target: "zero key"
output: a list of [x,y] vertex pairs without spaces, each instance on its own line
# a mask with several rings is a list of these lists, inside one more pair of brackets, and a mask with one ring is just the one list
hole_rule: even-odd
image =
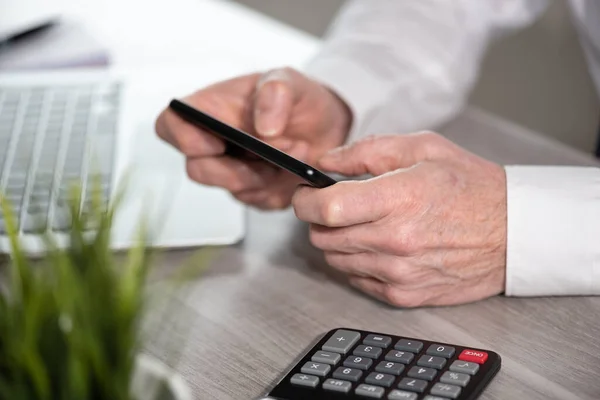
[[333,335],[322,345],[322,350],[330,352],[340,353],[344,354],[348,353],[352,346],[358,342],[360,338],[360,334],[359,332],[340,329],[333,333]]

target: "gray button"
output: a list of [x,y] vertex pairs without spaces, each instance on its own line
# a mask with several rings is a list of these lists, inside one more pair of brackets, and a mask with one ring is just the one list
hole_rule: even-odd
[[434,379],[437,373],[436,369],[415,366],[408,371],[407,376],[426,380],[430,381]]
[[347,367],[355,368],[363,370],[367,370],[372,364],[373,363],[372,359],[365,357],[353,356],[347,357],[344,361],[343,365]]
[[399,375],[404,371],[405,367],[403,364],[386,361],[382,361],[377,364],[377,365],[375,369],[377,372],[387,373],[395,375]]
[[427,395],[423,400],[447,400],[447,398],[444,398],[436,396]]
[[442,397],[456,399],[460,395],[461,389],[460,387],[452,385],[440,383],[436,383],[431,390],[431,394]]
[[314,388],[318,385],[319,381],[319,379],[315,376],[308,375],[302,374],[294,374],[291,379],[290,382],[293,384],[297,385],[310,387]]
[[410,340],[406,339],[400,339],[396,344],[394,348],[397,350],[409,351],[410,352],[416,353],[420,352],[423,347],[423,343],[419,341]]
[[450,384],[452,384],[464,387],[469,383],[470,377],[469,375],[462,373],[447,371],[440,377],[440,382]]
[[355,393],[360,396],[368,397],[373,398],[382,398],[384,394],[384,388],[371,385],[363,384],[361,384],[356,388]]
[[311,358],[312,361],[333,365],[335,365],[339,362],[341,358],[340,354],[322,351],[317,351]]
[[428,347],[426,354],[428,355],[437,356],[438,356],[446,358],[450,358],[454,355],[455,351],[455,347],[446,346],[437,344],[433,344]]
[[353,352],[354,355],[365,357],[373,358],[377,358],[381,355],[382,351],[382,348],[372,346],[358,345]]
[[335,379],[327,379],[323,384],[323,389],[331,391],[347,393],[351,390],[351,382]]
[[348,380],[351,381],[356,382],[360,379],[362,375],[362,371],[358,370],[359,369],[350,368],[338,367],[332,374],[333,378],[344,380]]
[[302,366],[301,371],[304,374],[310,374],[320,376],[326,376],[329,372],[331,368],[329,365],[321,363],[311,362],[307,362]]
[[372,372],[366,377],[365,382],[369,384],[382,386],[389,387],[394,383],[395,377],[392,375],[382,373]]
[[423,380],[408,378],[403,378],[398,385],[398,388],[401,389],[409,391],[422,393],[424,391],[427,386],[428,382]]
[[389,393],[388,398],[390,400],[417,400],[418,395],[416,393],[399,390],[394,390]]
[[345,330],[341,329],[336,331],[324,344],[322,347],[322,350],[326,351],[339,353],[346,354],[355,343],[360,339],[360,335],[358,332]]
[[385,360],[389,361],[398,362],[404,364],[409,364],[414,358],[414,354],[409,352],[392,350],[386,354],[385,359]]
[[458,372],[465,373],[471,375],[473,375],[477,373],[479,369],[479,365],[476,363],[463,361],[459,360],[455,360],[451,365],[449,369],[454,372]]
[[366,345],[371,346],[375,346],[379,347],[386,348],[391,344],[392,340],[391,338],[387,336],[383,336],[379,335],[370,334],[364,339],[363,343]]
[[446,363],[446,359],[441,357],[425,355],[426,356],[422,356],[417,362],[417,365],[425,367],[436,368],[434,369],[439,369],[443,368]]

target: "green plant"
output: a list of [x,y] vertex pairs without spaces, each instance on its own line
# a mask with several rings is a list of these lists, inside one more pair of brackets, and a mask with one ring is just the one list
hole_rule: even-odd
[[131,400],[130,382],[140,344],[139,327],[145,307],[144,286],[148,273],[151,257],[146,244],[148,239],[144,224],[140,225],[138,245],[121,257],[110,250],[111,225],[119,201],[104,209],[96,194],[90,210],[80,209],[81,192],[75,187],[69,198],[72,221],[68,246],[60,248],[49,235],[39,234],[45,243],[46,253],[41,260],[32,260],[25,255],[20,244],[12,209],[6,199],[0,198],[12,252],[3,280],[6,284],[0,295],[0,399],[21,400]]

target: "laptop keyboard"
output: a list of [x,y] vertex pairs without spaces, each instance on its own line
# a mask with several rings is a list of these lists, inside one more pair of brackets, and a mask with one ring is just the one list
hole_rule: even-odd
[[[28,87],[0,86],[0,193],[8,199],[15,213],[21,233],[37,233],[45,230],[54,231],[66,231],[71,227],[70,212],[66,202],[73,183],[81,186],[83,210],[90,205],[93,186],[92,176],[101,178],[102,198],[105,204],[110,200],[114,150],[121,88],[117,82],[110,83],[104,82],[98,85],[90,84],[62,86],[34,86]],[[6,233],[5,219],[0,211],[0,234]]]

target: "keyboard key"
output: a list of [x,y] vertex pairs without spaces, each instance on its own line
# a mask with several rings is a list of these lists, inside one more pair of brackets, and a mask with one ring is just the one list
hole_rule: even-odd
[[294,374],[290,380],[291,383],[295,385],[310,387],[314,388],[319,384],[319,380],[320,379],[315,376],[308,375],[302,374]]
[[434,379],[438,372],[434,369],[415,366],[408,371],[407,376],[409,377],[427,380],[430,381]]
[[372,346],[358,345],[353,352],[354,355],[359,356],[373,358],[377,358],[381,355],[382,351],[382,348]]
[[301,371],[304,374],[310,374],[320,376],[326,376],[330,371],[331,367],[327,364],[311,362],[307,362],[302,366]]
[[311,358],[312,361],[331,365],[336,365],[341,359],[341,355],[337,353],[334,353],[322,351],[318,351],[318,352],[314,354]]
[[391,344],[392,340],[391,338],[387,336],[383,336],[379,335],[370,334],[364,339],[363,343],[366,345],[371,346],[375,346],[379,347],[386,348]]
[[417,362],[418,367],[419,366],[428,367],[438,369],[442,369],[446,363],[446,359],[441,357],[424,355]]
[[388,398],[390,400],[417,400],[418,396],[416,393],[404,391],[402,390],[394,390],[389,393]]
[[419,341],[410,340],[406,339],[400,339],[396,344],[394,348],[397,350],[407,351],[409,352],[416,353],[420,352],[423,347],[423,343]]
[[450,358],[454,355],[455,351],[454,347],[440,345],[436,344],[431,344],[428,349],[427,349],[426,355],[438,356],[446,358]]
[[323,389],[325,390],[337,392],[347,393],[351,390],[351,386],[352,386],[350,382],[336,379],[327,379],[323,384]]
[[322,346],[322,350],[326,351],[339,353],[346,354],[352,347],[360,338],[360,334],[357,332],[340,329],[335,332]]
[[385,392],[384,388],[376,386],[365,384],[361,384],[356,388],[355,392],[357,395],[372,398],[382,398]]
[[463,373],[471,375],[473,375],[477,373],[479,369],[479,365],[475,363],[457,360],[456,360],[450,365],[449,369],[450,371]]
[[428,395],[422,400],[447,400],[449,399],[445,398],[437,396]]
[[398,362],[404,364],[409,364],[414,358],[414,354],[409,352],[391,350],[386,354],[385,359],[385,360],[394,362]]
[[444,398],[448,398],[455,399],[460,395],[461,389],[460,387],[452,385],[440,383],[436,383],[431,390],[432,395],[440,396]]
[[381,361],[377,365],[375,369],[378,372],[386,373],[395,375],[399,375],[404,371],[405,367],[403,364],[392,362]]
[[356,382],[360,379],[362,375],[362,371],[357,369],[351,368],[338,367],[332,374],[333,378],[344,380],[348,380],[351,381]]
[[394,382],[395,378],[393,375],[386,374],[382,373],[372,372],[366,377],[365,382],[368,384],[377,385],[387,387],[391,387]]
[[462,373],[447,371],[440,377],[440,382],[450,384],[457,385],[463,387],[467,385],[470,379],[469,375]]
[[398,388],[409,391],[421,393],[426,389],[428,382],[423,380],[408,378],[403,378],[398,385]]
[[372,359],[365,357],[351,356],[347,358],[344,361],[343,365],[347,367],[356,368],[363,370],[367,370],[372,364],[373,363]]
[[488,357],[488,354],[485,352],[473,350],[466,349],[461,352],[461,353],[458,358],[463,361],[473,362],[479,364],[484,364]]

